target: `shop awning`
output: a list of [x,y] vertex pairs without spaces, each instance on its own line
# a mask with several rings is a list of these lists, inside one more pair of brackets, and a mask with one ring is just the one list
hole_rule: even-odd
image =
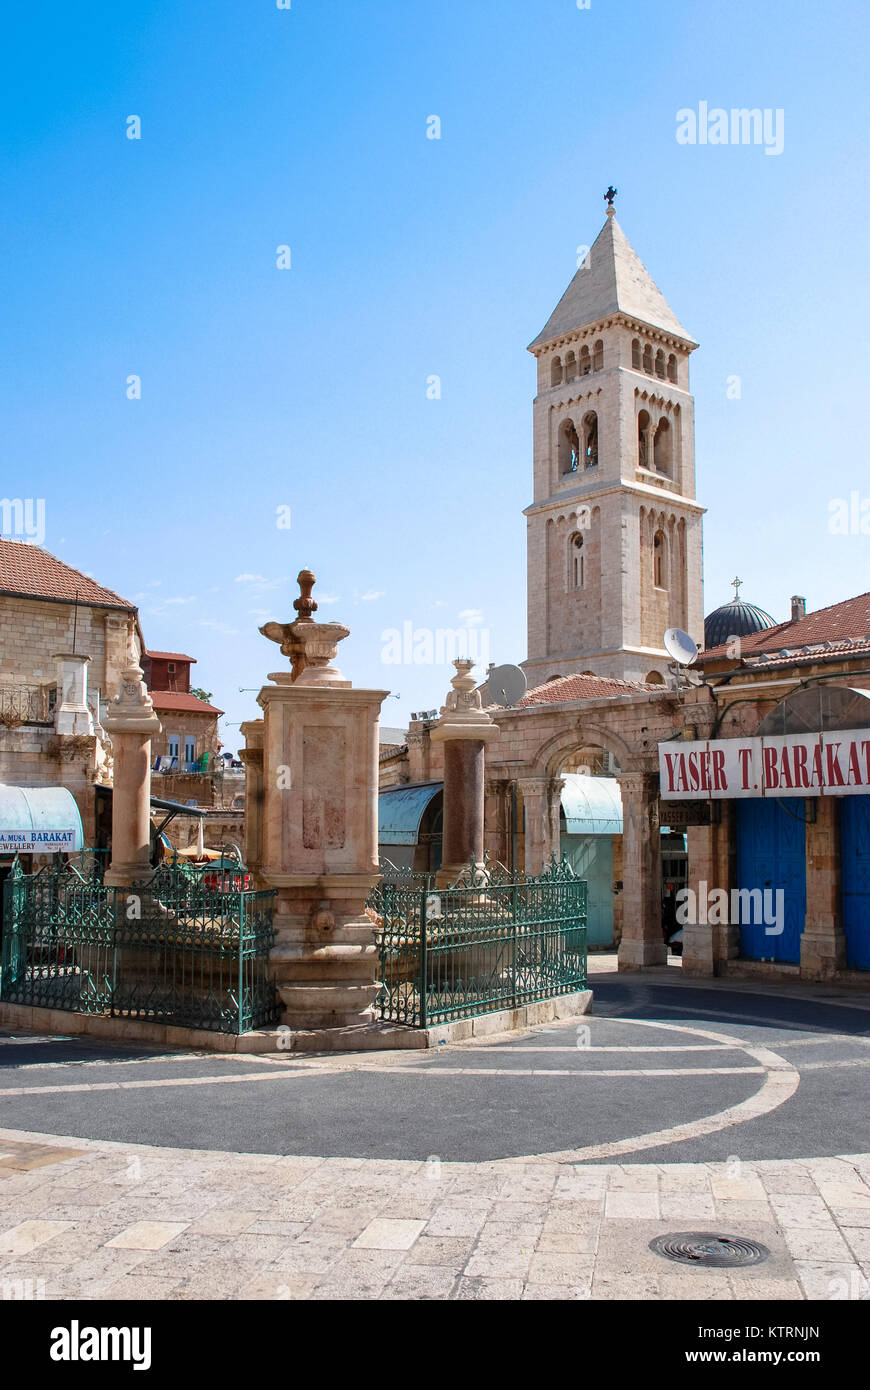
[[622,799],[618,781],[612,778],[598,777],[575,773],[563,774],[564,784],[561,796],[561,803],[565,818],[567,833],[586,835],[622,835]]
[[25,788],[0,784],[0,854],[30,853],[79,852],[85,845],[81,817],[75,800],[68,789],[56,787]]
[[443,784],[439,782],[391,788],[379,793],[378,812],[379,820],[378,843],[382,845],[414,845],[418,843],[419,830],[423,815],[428,805],[443,789]]

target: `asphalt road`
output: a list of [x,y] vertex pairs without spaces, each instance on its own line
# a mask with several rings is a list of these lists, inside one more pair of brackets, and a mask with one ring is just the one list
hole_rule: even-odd
[[340,1058],[223,1056],[106,1044],[84,1039],[32,1039],[0,1033],[0,1125],[7,1129],[162,1146],[339,1157],[483,1162],[503,1158],[571,1151],[573,1162],[665,1163],[817,1157],[870,1150],[870,1000],[838,1003],[819,994],[808,1000],[730,990],[667,985],[659,976],[649,982],[595,977],[593,1012],[577,1022],[547,1025],[515,1039],[486,1046],[452,1046],[430,1052]]

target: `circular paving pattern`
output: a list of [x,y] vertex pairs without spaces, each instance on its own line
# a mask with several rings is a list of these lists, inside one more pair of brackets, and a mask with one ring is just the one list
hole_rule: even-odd
[[420,1052],[342,1056],[198,1054],[101,1043],[85,1038],[36,1042],[23,1038],[0,1045],[0,1086],[5,1124],[22,1131],[156,1146],[357,1159],[486,1162],[542,1157],[564,1163],[748,1161],[863,1151],[867,1147],[865,1117],[870,1099],[870,1013],[861,1000],[807,1000],[756,992],[619,981],[596,979],[594,1012],[580,1020],[543,1026],[520,1036]]

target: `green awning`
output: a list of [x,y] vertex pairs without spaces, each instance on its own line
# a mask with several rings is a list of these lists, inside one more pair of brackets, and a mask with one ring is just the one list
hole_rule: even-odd
[[59,787],[42,787],[26,788],[0,784],[0,854],[71,853],[81,851],[85,844],[81,818],[76,801],[68,789]]
[[564,782],[561,799],[568,834],[589,835],[621,835],[623,827],[622,816],[622,798],[618,781],[612,778],[596,777],[585,774],[569,773],[562,774]]
[[418,843],[419,829],[425,811],[429,804],[443,789],[443,782],[412,785],[405,785],[380,791],[378,802],[378,816],[379,820],[378,841],[379,845],[414,845]]

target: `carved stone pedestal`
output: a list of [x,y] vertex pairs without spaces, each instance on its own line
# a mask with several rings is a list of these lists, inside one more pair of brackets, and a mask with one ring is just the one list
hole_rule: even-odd
[[124,887],[150,874],[151,824],[150,819],[151,767],[151,739],[161,732],[161,725],[154,711],[132,643],[131,635],[127,668],[123,674],[120,693],[111,703],[103,724],[113,740],[114,774],[112,808],[112,860],[104,879],[109,886]]
[[448,887],[473,862],[483,862],[485,778],[485,743],[498,734],[498,728],[482,709],[471,660],[459,659],[453,662],[456,672],[438,723],[431,731],[431,742],[444,742],[444,793],[442,866],[436,877],[437,887]]
[[248,726],[249,764],[256,765],[261,792],[259,846],[249,843],[247,851],[260,880],[277,890],[276,941],[271,956],[277,990],[284,1009],[282,1022],[294,1030],[346,1027],[371,1021],[371,1008],[379,988],[375,923],[366,913],[365,902],[379,875],[377,853],[378,719],[386,691],[355,690],[331,664],[348,629],[338,623],[318,624],[311,616],[317,605],[309,598],[315,577],[305,570],[299,576],[302,597],[294,604],[300,616],[291,624],[268,623],[262,630],[292,660],[292,671],[272,674],[257,698],[265,717]]

